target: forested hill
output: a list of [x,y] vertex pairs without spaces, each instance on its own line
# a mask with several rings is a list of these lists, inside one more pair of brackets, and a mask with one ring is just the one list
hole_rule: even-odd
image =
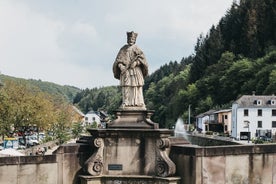
[[51,95],[60,96],[64,97],[67,101],[72,103],[74,98],[75,97],[77,93],[81,91],[80,89],[72,86],[64,85],[59,85],[51,82],[47,82],[39,80],[29,79],[28,80],[5,75],[0,75],[0,79],[4,84],[6,80],[10,80],[19,81],[25,82],[31,85],[38,87],[42,91],[51,94]]
[[162,67],[148,78],[147,83],[148,87],[145,92],[148,106],[156,111],[155,121],[164,123],[164,126],[169,127],[175,123],[177,117],[180,116],[187,120],[188,110],[188,106],[191,105],[193,117],[212,108],[229,108],[232,101],[236,100],[240,95],[247,94],[252,94],[252,91],[256,91],[256,94],[272,94],[276,92],[276,22],[276,0],[243,0],[238,4],[234,2],[232,6],[221,19],[217,25],[211,27],[207,35],[200,35],[195,46],[195,54],[187,58],[183,58],[180,63],[170,63]]
[[[229,108],[232,102],[237,99],[240,95],[251,94],[254,90],[258,95],[265,94],[270,95],[276,92],[276,11],[276,0],[241,0],[239,3],[235,2],[232,5],[221,19],[217,25],[210,25],[210,29],[207,35],[200,35],[197,41],[195,39],[195,54],[185,58],[178,62],[170,62],[161,67],[147,78],[144,90],[144,95],[148,109],[155,110],[154,121],[160,124],[160,127],[170,127],[175,124],[176,119],[180,116],[186,121],[188,116],[188,108],[191,104],[191,116],[194,117],[198,114],[206,111],[210,109]],[[109,96],[103,91],[108,91],[112,91],[110,86],[109,90],[103,88],[83,91],[79,95],[79,97],[75,102],[80,105],[83,109],[89,107],[84,103],[78,103],[89,96],[96,96],[101,93],[102,98]],[[118,94],[113,93],[117,100],[108,100],[108,102],[114,102],[118,105]],[[110,110],[109,105],[114,109],[114,104],[105,105],[106,110]],[[94,103],[93,109],[102,108]]]

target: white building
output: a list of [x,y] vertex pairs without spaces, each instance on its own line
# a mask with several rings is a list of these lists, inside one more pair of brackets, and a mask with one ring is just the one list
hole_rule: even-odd
[[89,111],[85,116],[85,124],[88,125],[93,125],[94,122],[96,122],[98,127],[100,124],[101,126],[101,119],[99,115],[94,111]]
[[268,96],[259,96],[252,94],[254,95],[244,95],[232,104],[232,131],[231,136],[235,138],[243,140],[248,140],[248,134],[250,138],[262,136],[266,136],[271,138],[276,132],[276,98],[274,95]]
[[197,117],[196,115],[196,127],[199,132],[206,133],[204,132],[209,131],[209,124],[215,121],[215,119],[214,114],[215,110],[210,110],[208,111],[198,115]]

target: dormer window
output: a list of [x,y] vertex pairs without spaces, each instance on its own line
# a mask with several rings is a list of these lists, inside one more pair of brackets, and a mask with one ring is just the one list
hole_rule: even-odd
[[271,100],[270,103],[272,105],[276,105],[276,100]]
[[257,100],[257,105],[262,105],[262,101],[261,100]]

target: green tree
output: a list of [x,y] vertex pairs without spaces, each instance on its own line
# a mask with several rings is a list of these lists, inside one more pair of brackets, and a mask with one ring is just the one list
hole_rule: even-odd
[[70,133],[69,133],[72,126],[72,109],[68,103],[61,98],[57,97],[55,97],[54,105],[55,109],[55,115],[56,117],[55,122],[53,122],[50,126],[49,130],[53,132],[56,139],[58,139],[60,144],[61,144],[69,140],[70,138]]
[[74,123],[72,127],[72,132],[73,138],[77,138],[80,137],[81,133],[83,132],[84,128],[80,122],[76,122],[78,123]]
[[245,91],[241,91],[241,87],[245,85],[250,79],[255,77],[254,76],[253,63],[248,59],[244,58],[233,63],[230,68],[225,71],[225,75],[220,79],[221,85],[222,83],[222,88],[221,90],[224,95],[225,99],[230,100],[234,99],[240,95],[245,93]]
[[70,119],[72,114],[70,106],[61,96],[52,96],[48,94],[44,93],[36,87],[29,85],[25,82],[18,82],[11,80],[5,80],[5,84],[3,88],[0,89],[0,119],[1,135],[9,135],[13,131],[21,129],[22,127],[35,126],[42,130],[50,130],[54,131],[57,138],[63,142],[68,139],[67,133],[71,125],[72,120]]
[[12,110],[13,110],[12,106],[9,102],[9,97],[5,90],[6,89],[1,88],[0,91],[0,136],[1,134],[3,138],[6,134],[7,137],[12,130],[13,125],[11,120],[12,118],[11,114],[13,114]]

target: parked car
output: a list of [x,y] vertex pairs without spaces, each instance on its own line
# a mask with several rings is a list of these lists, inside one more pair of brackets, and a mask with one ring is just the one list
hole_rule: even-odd
[[40,134],[39,132],[39,142],[43,141],[45,138],[45,134],[41,132]]
[[36,146],[34,145],[39,145],[39,143],[36,137],[34,136],[27,136],[25,137],[26,141],[27,142],[25,142],[23,137],[18,137],[18,139],[19,145],[23,145],[23,146],[27,145],[27,147]]
[[36,136],[28,136],[26,137],[27,143],[28,141],[30,145],[34,146],[39,144],[39,143]]
[[272,138],[270,138],[266,136],[260,136],[259,139],[260,139],[267,142],[272,142]]

